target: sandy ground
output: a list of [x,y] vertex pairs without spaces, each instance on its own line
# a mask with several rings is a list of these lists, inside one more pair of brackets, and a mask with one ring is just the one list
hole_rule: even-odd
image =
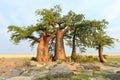
[[[12,74],[16,75],[17,73],[21,73],[22,69],[22,68],[26,66],[27,60],[30,60],[27,58],[31,58],[36,56],[36,54],[10,54],[12,55],[5,54],[7,55],[3,54],[5,55],[0,55],[0,77],[3,76],[1,77],[10,76],[12,75],[10,74],[14,75]],[[120,55],[116,54],[117,55],[113,54],[109,55],[111,54],[106,54],[109,56],[115,58],[120,58]],[[87,56],[85,55],[99,56],[97,54],[93,55],[94,54],[81,54]],[[108,68],[107,66],[106,70]]]
[[36,54],[0,54],[0,58],[27,58],[36,57]]
[[[36,57],[36,54],[0,54],[0,58],[29,58]],[[116,58],[120,58],[120,54],[104,54],[107,55],[110,57]],[[98,56],[98,54],[90,54],[86,53],[88,54],[81,54],[79,55],[92,56]],[[71,55],[66,55],[69,56]]]

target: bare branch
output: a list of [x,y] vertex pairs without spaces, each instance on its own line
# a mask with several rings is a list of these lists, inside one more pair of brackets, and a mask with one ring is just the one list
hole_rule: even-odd
[[50,35],[50,39],[55,35],[56,31],[55,31]]
[[69,25],[63,32],[64,35],[67,31],[72,29],[71,25],[70,27]]
[[50,38],[48,40],[50,41],[54,36],[56,32],[55,30],[53,33],[52,31],[52,34],[48,36]]
[[30,36],[26,37],[34,40],[38,42],[39,42],[39,38],[38,38],[34,36]]

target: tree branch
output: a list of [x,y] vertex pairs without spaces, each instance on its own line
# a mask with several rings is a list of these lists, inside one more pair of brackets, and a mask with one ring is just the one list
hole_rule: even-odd
[[52,31],[52,34],[47,37],[49,37],[48,40],[49,41],[53,38],[56,32],[55,30],[53,33]]
[[39,30],[43,31],[45,28],[39,28]]
[[50,34],[50,39],[55,35],[56,31],[54,31],[55,32],[52,32],[51,36]]
[[64,35],[67,31],[72,29],[71,25],[70,27],[69,25],[63,32]]
[[55,21],[52,23],[51,24],[54,28],[57,23],[59,26],[65,22],[55,22]]
[[39,42],[39,38],[38,38],[34,36],[30,36],[26,37],[34,40],[38,42]]

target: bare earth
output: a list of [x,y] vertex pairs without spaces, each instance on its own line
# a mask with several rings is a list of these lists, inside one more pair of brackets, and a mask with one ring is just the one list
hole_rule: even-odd
[[0,58],[28,58],[35,57],[37,55],[33,54],[2,54],[1,53]]
[[[12,55],[0,55],[0,77],[4,78],[5,77],[7,78],[5,79],[0,79],[1,80],[5,80],[10,77],[15,76],[17,76],[22,75],[20,74],[24,72],[28,69],[30,68],[27,67],[26,69],[26,66],[25,66],[28,59],[30,61],[31,58],[37,56],[34,54],[22,55],[14,54]],[[120,63],[105,63],[107,64],[100,64],[100,68],[101,66],[102,65],[103,72],[104,71],[105,71],[109,73],[109,72],[113,72],[111,73],[115,72],[120,71]],[[32,65],[35,65],[35,63],[37,67],[41,67],[42,66],[46,67],[46,69],[49,68],[48,66],[52,65],[53,66],[53,62],[51,65],[51,62],[48,64],[47,62],[46,65],[42,64],[37,64],[36,62],[32,62]],[[76,71],[79,64],[74,63],[75,66],[71,65],[71,63],[67,64],[69,68],[70,65],[70,69],[72,70],[76,69],[74,70]],[[109,57],[116,58],[120,58],[120,55],[116,54],[118,55],[112,54],[114,55],[110,54],[111,55],[107,54]],[[94,55],[93,53],[92,56],[99,56],[96,54]],[[31,71],[31,67],[30,70],[28,70],[28,72]],[[35,70],[32,72],[38,71],[36,70],[32,69]],[[80,72],[75,73],[77,74]],[[88,65],[90,64],[85,64]],[[89,55],[91,55],[90,53]],[[55,62],[54,64],[56,64]],[[45,66],[47,65],[47,67]],[[36,67],[35,69],[37,69]],[[25,71],[23,70],[25,69]]]
[[[36,57],[36,54],[0,54],[0,58],[27,58]],[[116,57],[114,58],[119,57],[120,59],[120,54],[104,54],[109,56],[112,57]],[[80,55],[85,55],[98,56],[98,54],[94,54],[84,53],[86,54],[82,54]],[[71,56],[69,54],[66,56]]]

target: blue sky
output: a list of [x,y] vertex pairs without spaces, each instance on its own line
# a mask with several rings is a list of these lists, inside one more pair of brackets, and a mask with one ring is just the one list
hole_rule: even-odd
[[[33,48],[33,51],[29,46],[29,42],[25,41],[23,41],[18,45],[14,45],[10,40],[10,35],[7,31],[7,27],[10,25],[26,26],[37,23],[36,22],[36,19],[38,19],[38,16],[35,15],[35,10],[38,9],[50,8],[54,6],[55,5],[60,5],[63,10],[63,14],[65,14],[70,10],[75,11],[73,12],[85,14],[86,19],[91,19],[89,20],[98,19],[96,20],[106,19],[109,23],[108,27],[106,30],[109,36],[110,35],[112,37],[119,39],[120,39],[120,5],[119,7],[120,0],[70,0],[72,1],[68,0],[0,0],[0,40],[0,54],[9,54],[30,53],[36,53],[36,49],[37,45]],[[104,49],[104,53],[120,53],[120,43],[116,42],[114,46],[114,48]],[[89,49],[88,48],[87,53],[97,53],[97,51],[93,49]],[[70,53],[70,48],[66,47],[66,53]]]

